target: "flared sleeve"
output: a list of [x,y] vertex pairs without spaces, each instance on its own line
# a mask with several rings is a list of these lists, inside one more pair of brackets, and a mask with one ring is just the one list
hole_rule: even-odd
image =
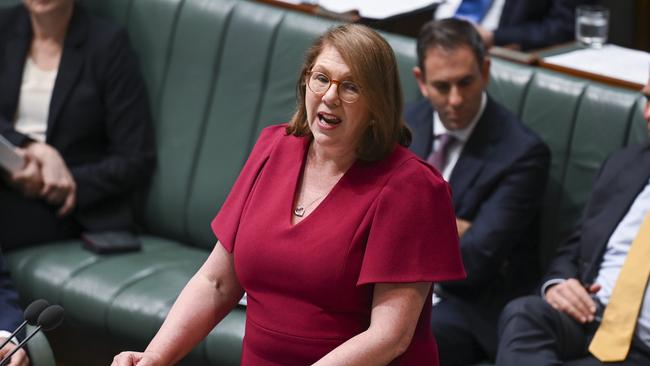
[[211,227],[216,237],[228,252],[232,252],[238,231],[242,214],[244,212],[250,194],[258,177],[278,140],[285,135],[286,124],[266,127],[261,133],[254,147],[224,203],[216,216],[211,223]]
[[357,285],[373,283],[435,282],[461,279],[465,277],[460,251],[455,219],[449,186],[432,168],[417,159],[412,159],[405,162],[390,178],[381,191],[375,203],[374,213]]

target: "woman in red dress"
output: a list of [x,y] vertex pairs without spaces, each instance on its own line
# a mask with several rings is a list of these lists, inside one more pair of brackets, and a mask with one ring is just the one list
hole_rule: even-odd
[[384,39],[371,29],[358,25],[342,25],[325,32],[308,52],[298,83],[299,108],[289,123],[265,128],[212,226],[218,241],[208,260],[185,287],[160,330],[144,353],[124,352],[117,356],[112,365],[168,365],[181,360],[228,312],[246,291],[248,302],[242,364],[256,366],[323,365],[438,365],[437,349],[430,328],[432,282],[464,278],[449,188],[437,172],[406,149],[411,137],[402,120],[402,98],[394,53]]

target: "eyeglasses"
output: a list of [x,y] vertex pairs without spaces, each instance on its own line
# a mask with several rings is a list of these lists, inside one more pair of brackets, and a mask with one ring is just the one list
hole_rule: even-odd
[[343,102],[351,104],[356,102],[360,96],[360,88],[356,83],[349,81],[342,81],[331,79],[326,74],[315,71],[310,71],[307,86],[312,92],[320,96],[324,95],[329,89],[332,84],[337,84],[337,90],[338,96]]

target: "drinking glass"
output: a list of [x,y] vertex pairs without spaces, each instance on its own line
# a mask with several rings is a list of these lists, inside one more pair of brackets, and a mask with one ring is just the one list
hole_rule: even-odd
[[608,34],[609,11],[606,7],[600,6],[583,5],[576,8],[576,12],[575,31],[576,41],[585,46],[595,48],[600,48],[606,43]]

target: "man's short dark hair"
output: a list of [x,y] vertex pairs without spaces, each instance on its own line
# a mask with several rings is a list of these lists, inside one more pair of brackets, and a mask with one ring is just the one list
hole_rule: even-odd
[[485,45],[480,35],[473,25],[469,22],[461,19],[453,18],[445,18],[447,19],[435,20],[430,21],[421,28],[417,42],[417,47],[418,65],[423,73],[425,73],[424,61],[428,50],[434,48],[440,48],[446,51],[454,50],[462,46],[467,46],[471,49],[475,56],[479,66],[482,65],[485,58]]

